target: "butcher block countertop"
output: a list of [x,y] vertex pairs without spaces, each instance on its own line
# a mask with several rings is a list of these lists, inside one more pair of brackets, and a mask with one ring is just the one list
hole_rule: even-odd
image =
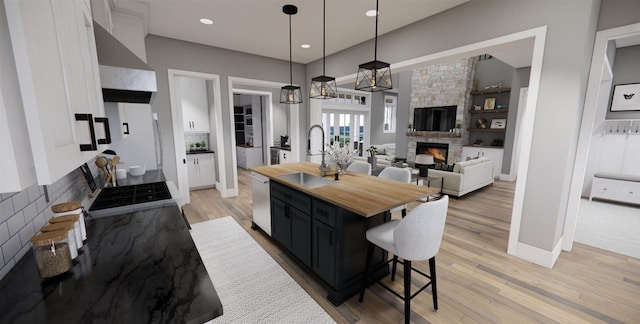
[[[320,175],[319,164],[307,162],[298,162],[267,166],[261,166],[250,168],[255,172],[263,175],[273,180],[330,203],[358,214],[365,217],[370,217],[391,209],[417,200],[426,196],[438,193],[439,189],[409,184],[368,175],[350,172],[340,175],[338,183],[317,188],[308,188],[280,177],[279,175],[296,172],[303,172],[315,175]],[[334,171],[329,171],[326,179],[334,179]]]

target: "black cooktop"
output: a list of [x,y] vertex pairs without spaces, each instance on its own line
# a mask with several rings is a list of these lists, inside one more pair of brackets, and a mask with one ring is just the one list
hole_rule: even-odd
[[171,199],[171,194],[165,182],[158,182],[154,183],[150,183],[118,187],[113,187],[103,188],[89,209],[89,211],[132,205],[168,199]]

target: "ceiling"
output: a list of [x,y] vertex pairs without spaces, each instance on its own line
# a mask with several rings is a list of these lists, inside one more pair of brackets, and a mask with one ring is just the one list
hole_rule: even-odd
[[[148,10],[146,14],[147,33],[284,60],[289,60],[288,16],[281,11],[284,4],[295,4],[298,8],[298,14],[292,16],[292,58],[294,62],[305,64],[322,58],[322,1],[317,0],[127,0],[111,0],[119,7],[127,7],[128,2],[146,3]],[[375,17],[364,16],[367,10],[375,9],[375,0],[326,0],[326,55],[332,54],[373,38],[375,33]],[[471,0],[379,0],[379,27],[378,34],[381,35],[464,3]],[[214,20],[212,25],[205,25],[199,22],[200,17]],[[312,48],[304,49],[299,46],[304,43],[310,44]]]

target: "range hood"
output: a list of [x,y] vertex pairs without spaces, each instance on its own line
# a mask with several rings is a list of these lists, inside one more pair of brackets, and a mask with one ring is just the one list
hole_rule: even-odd
[[98,24],[94,21],[94,29],[101,85],[102,85],[103,98],[105,102],[151,103],[157,91],[156,74],[150,67],[113,36]]

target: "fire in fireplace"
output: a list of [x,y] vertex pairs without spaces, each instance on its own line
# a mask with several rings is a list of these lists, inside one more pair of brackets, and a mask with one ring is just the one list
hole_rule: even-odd
[[429,154],[434,156],[435,163],[447,163],[448,159],[448,154],[449,144],[445,143],[418,142],[417,141],[416,148],[416,155],[421,154]]

